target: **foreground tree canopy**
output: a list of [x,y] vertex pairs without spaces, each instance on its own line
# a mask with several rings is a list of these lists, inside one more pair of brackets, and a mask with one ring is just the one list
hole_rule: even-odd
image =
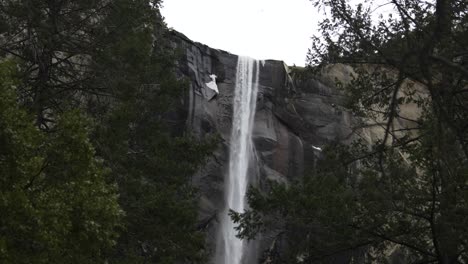
[[166,113],[177,110],[177,100],[186,85],[174,77],[173,69],[177,51],[171,49],[166,36],[167,30],[159,11],[160,2],[143,0],[81,1],[6,0],[0,4],[0,263],[158,263],[172,263],[183,260],[193,263],[201,262],[205,259],[203,235],[196,229],[196,192],[189,184],[188,177],[193,174],[211,148],[211,144],[196,141],[183,131],[176,131],[168,125]]
[[101,161],[95,158],[95,152],[89,140],[89,132],[86,118],[77,112],[62,113],[57,119],[54,133],[44,134],[33,125],[33,118],[17,105],[15,91],[11,88],[14,82],[9,74],[16,68],[12,63],[2,63],[0,77],[1,82],[0,93],[0,124],[1,148],[0,152],[1,190],[0,210],[2,211],[0,245],[0,258],[3,263],[62,263],[89,262],[99,256],[101,251],[113,245],[117,236],[115,227],[119,225],[122,214],[117,202],[117,195],[115,186],[107,182],[108,173]]
[[[338,83],[349,100],[346,105],[369,126],[370,122],[382,130],[382,136],[376,143],[357,140],[348,147],[336,142],[330,142],[314,171],[304,176],[302,180],[287,186],[273,183],[268,194],[252,188],[249,194],[251,210],[241,214],[233,212],[233,217],[239,224],[239,236],[249,239],[266,230],[276,230],[277,248],[272,248],[268,253],[271,263],[327,263],[338,255],[359,263],[387,263],[397,256],[397,263],[468,263],[468,32],[468,1],[444,0],[423,1],[415,0],[393,0],[372,4],[364,1],[355,7],[345,0],[313,0],[314,4],[328,15],[320,24],[322,33],[315,37],[309,56],[311,74],[319,75],[322,67],[335,63],[351,64],[356,72],[349,83]],[[418,118],[409,119],[402,110],[406,104],[418,105]],[[399,127],[396,122],[403,119],[412,126]],[[379,16],[381,9],[392,10]]]

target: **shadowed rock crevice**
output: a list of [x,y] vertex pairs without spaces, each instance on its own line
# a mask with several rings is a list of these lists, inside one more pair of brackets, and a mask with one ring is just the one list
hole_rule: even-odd
[[[321,154],[318,148],[331,141],[348,141],[355,121],[351,113],[343,109],[341,92],[333,86],[336,78],[347,80],[352,69],[342,64],[327,68],[320,78],[309,78],[296,81],[283,61],[267,60],[261,63],[256,111],[252,137],[256,151],[250,161],[257,169],[249,169],[250,184],[264,188],[268,187],[267,181],[276,181],[286,184],[303,176],[305,172],[313,171],[316,158]],[[189,89],[187,97],[183,104],[187,112],[185,124],[186,129],[199,138],[205,138],[211,135],[218,135],[222,141],[207,163],[193,178],[193,183],[200,191],[199,225],[207,232],[207,243],[210,250],[214,252],[219,225],[220,214],[223,212],[225,179],[227,179],[234,94],[238,56],[224,51],[218,50],[190,40],[180,33],[171,31],[174,46],[184,54],[178,63],[179,77],[189,80]],[[258,263],[256,257],[276,243],[274,234],[265,234],[252,249],[250,263]],[[211,79],[212,74],[217,75],[216,84],[220,93],[216,93],[206,85]]]

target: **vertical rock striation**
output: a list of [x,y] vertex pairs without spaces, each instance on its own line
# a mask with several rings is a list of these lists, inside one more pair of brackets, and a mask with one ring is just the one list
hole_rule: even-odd
[[[318,95],[315,88],[297,88],[289,73],[288,67],[281,61],[266,60],[256,67],[250,66],[255,76],[258,90],[255,107],[250,106],[253,112],[250,117],[252,146],[245,146],[255,150],[249,155],[241,155],[244,163],[242,170],[249,177],[238,188],[237,192],[244,194],[248,184],[265,188],[268,180],[286,183],[303,175],[304,171],[313,167],[313,161],[320,152],[313,146],[321,146],[328,140],[337,136],[335,131],[339,130],[342,135],[344,130],[348,113],[339,111],[331,105],[338,104],[339,99],[330,92]],[[206,231],[208,247],[211,251],[212,255],[216,255],[217,244],[220,240],[218,235],[224,231],[223,223],[228,221],[225,204],[237,211],[243,211],[246,205],[238,206],[231,201],[229,188],[234,169],[230,166],[229,157],[241,153],[232,147],[240,147],[233,141],[237,134],[232,125],[241,114],[240,109],[235,107],[236,85],[239,81],[238,66],[253,64],[233,54],[193,42],[180,33],[173,31],[174,45],[185,53],[178,66],[180,77],[189,79],[190,90],[182,102],[186,110],[186,128],[200,138],[215,134],[219,135],[222,141],[219,147],[201,170],[193,178],[193,183],[200,189],[200,208],[199,212],[200,228]],[[271,246],[274,237],[267,235],[257,242],[249,243],[241,258],[237,253],[222,252],[233,261],[224,263],[239,263],[248,264],[259,263],[262,251]],[[211,75],[216,75],[217,93],[206,84],[212,81]],[[320,122],[308,115],[310,111],[318,115]],[[222,263],[218,256],[213,259],[213,263]],[[235,234],[223,234],[224,238],[231,237]],[[322,123],[335,124],[327,127],[322,126]],[[239,248],[239,241],[236,245],[231,247]],[[261,72],[254,69],[261,68]]]
[[[226,206],[240,212],[246,207],[233,201],[231,196],[234,192],[243,193],[249,183],[267,191],[267,181],[275,181],[285,183],[299,179],[306,173],[313,173],[315,160],[321,155],[320,148],[330,141],[350,142],[356,135],[370,142],[379,138],[383,132],[380,126],[369,124],[362,126],[364,120],[358,120],[343,107],[344,98],[335,85],[335,79],[344,82],[349,81],[354,72],[350,66],[339,64],[327,66],[319,76],[302,76],[291,71],[282,61],[268,60],[262,62],[261,71],[253,69],[253,62],[221,50],[213,49],[205,45],[193,42],[180,33],[173,31],[172,36],[175,47],[183,51],[184,55],[178,66],[180,77],[189,79],[190,88],[187,96],[182,101],[185,111],[183,120],[187,129],[200,138],[215,134],[220,136],[222,142],[204,167],[193,178],[193,183],[200,189],[200,207],[199,211],[200,229],[206,230],[208,247],[215,255],[216,243],[220,241],[218,235],[224,228],[223,223],[227,222]],[[244,148],[251,148],[255,151],[246,155],[240,153],[248,153],[247,149],[239,150],[241,144],[234,140],[240,132],[233,128],[232,123],[247,122],[236,119],[244,114],[244,106],[240,108],[234,104],[238,92],[236,84],[240,82],[238,68],[246,67],[247,76],[255,75],[257,87],[256,108],[254,96],[248,105],[255,116],[250,116],[252,145],[247,142]],[[249,243],[241,257],[236,253],[227,253],[226,257],[238,263],[247,264],[262,263],[261,252],[273,246],[282,246],[274,232],[266,234],[255,243]],[[242,156],[242,173],[234,171],[228,160],[235,155]],[[237,186],[238,190],[231,190],[232,175],[245,173],[249,177]],[[399,114],[415,114],[414,107],[410,105]],[[411,126],[402,119],[397,121],[403,127]],[[238,248],[241,243],[237,241],[233,247]],[[215,258],[212,263],[224,263]],[[345,257],[340,260],[333,263],[342,263]],[[225,238],[234,234],[224,234]],[[215,84],[218,90],[212,90]],[[250,81],[249,77],[242,81]],[[356,129],[360,125],[365,128]],[[214,82],[213,74],[217,76]]]

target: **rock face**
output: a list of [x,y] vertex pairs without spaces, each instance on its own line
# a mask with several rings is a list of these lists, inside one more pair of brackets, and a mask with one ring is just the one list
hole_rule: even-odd
[[[345,78],[352,69],[341,64],[329,69],[325,80],[310,80],[306,82],[295,82],[289,73],[289,68],[281,61],[267,60],[261,62],[257,103],[253,136],[256,152],[251,163],[255,165],[250,169],[251,184],[262,187],[268,179],[285,183],[302,176],[304,172],[312,168],[316,156],[320,155],[320,147],[330,140],[346,140],[351,134],[352,114],[342,109],[340,95],[331,83],[334,77]],[[180,33],[173,31],[172,36],[176,47],[186,53],[179,63],[180,76],[189,79],[190,89],[184,104],[188,111],[186,123],[188,129],[201,139],[217,133],[223,141],[208,162],[192,180],[199,189],[201,194],[199,215],[201,226],[207,231],[209,248],[215,250],[219,214],[223,211],[224,201],[224,178],[228,170],[229,150],[232,116],[233,95],[235,87],[237,56],[224,51],[213,49],[205,45],[193,42]],[[249,254],[252,258],[252,263],[258,263],[257,255],[272,242],[267,239],[262,239]],[[211,82],[213,74],[217,76],[216,82],[219,92],[218,94],[206,84]]]
[[[337,79],[343,82],[349,81],[354,73],[351,67],[339,64],[327,67],[319,78],[296,78],[282,61],[268,60],[261,62],[257,103],[253,136],[256,152],[251,163],[253,165],[249,172],[252,185],[264,187],[267,180],[271,180],[286,183],[313,169],[314,161],[320,154],[320,148],[330,141],[348,142],[352,140],[357,122],[352,113],[343,108],[343,98],[334,84]],[[187,111],[186,125],[197,137],[204,138],[217,133],[223,141],[208,162],[193,178],[193,182],[200,190],[200,208],[199,213],[200,227],[206,230],[209,249],[215,250],[219,214],[223,213],[224,199],[224,180],[228,170],[229,150],[236,68],[238,56],[194,42],[178,32],[172,31],[172,38],[175,46],[186,54],[179,62],[179,76],[189,80],[190,86],[189,94],[184,100],[184,106]],[[252,250],[248,253],[251,257],[250,263],[258,263],[261,258],[259,253],[273,244],[267,237],[251,245]],[[372,142],[384,132],[372,126],[359,130],[360,136]],[[216,75],[216,83],[219,93],[212,89],[213,81],[212,75]]]

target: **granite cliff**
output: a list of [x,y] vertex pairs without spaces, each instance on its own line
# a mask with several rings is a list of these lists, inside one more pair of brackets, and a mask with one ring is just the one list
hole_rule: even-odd
[[[383,128],[377,124],[362,126],[363,120],[357,120],[352,113],[344,108],[344,97],[335,85],[336,81],[348,82],[354,73],[352,67],[340,64],[332,65],[325,68],[320,75],[310,78],[298,78],[297,73],[281,61],[273,60],[266,60],[261,62],[257,103],[253,133],[253,139],[255,146],[255,153],[249,173],[251,184],[263,188],[268,180],[285,183],[303,176],[304,172],[313,170],[314,162],[321,154],[321,148],[329,141],[349,142],[358,135],[369,142],[376,140],[383,134]],[[235,86],[237,55],[213,48],[192,41],[179,32],[171,31],[171,37],[175,47],[182,51],[184,55],[178,63],[179,77],[189,79],[190,90],[182,102],[185,110],[184,120],[186,128],[198,137],[203,138],[216,134],[220,136],[222,142],[207,163],[193,178],[193,184],[199,188],[200,192],[199,216],[200,228],[206,231],[209,248],[215,251],[217,238],[217,229],[224,202],[224,178],[228,169],[230,135],[231,131],[233,94]],[[252,243],[250,255],[253,263],[258,263],[259,254],[274,242],[266,235],[257,241]],[[405,112],[415,115],[414,105],[408,105]],[[412,125],[401,118],[397,123],[403,127]],[[213,88],[214,81],[218,90]],[[337,263],[341,262],[338,256]]]

